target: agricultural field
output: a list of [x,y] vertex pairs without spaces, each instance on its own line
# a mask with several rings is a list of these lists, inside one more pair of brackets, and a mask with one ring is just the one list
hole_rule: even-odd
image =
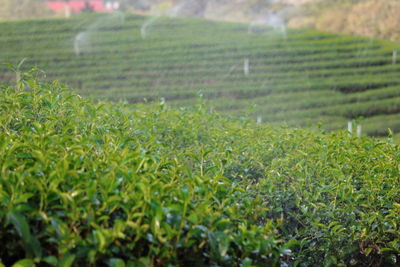
[[[400,129],[400,62],[396,59],[399,43],[360,37],[324,33],[311,30],[298,30],[206,21],[198,19],[136,16],[120,14],[104,15],[87,14],[67,19],[38,20],[0,23],[0,62],[16,63],[26,57],[23,69],[27,70],[34,66],[45,70],[48,81],[56,79],[78,90],[81,95],[100,99],[125,100],[131,103],[158,100],[162,97],[173,106],[190,106],[197,103],[201,94],[209,106],[222,113],[237,117],[245,117],[277,125],[284,123],[291,127],[312,127],[318,125],[324,130],[345,129],[348,120],[357,120],[363,125],[363,134],[378,136],[388,136],[388,127],[396,134]],[[15,73],[3,67],[0,71],[0,80],[7,82],[15,81]]]
[[36,72],[21,73],[18,84],[12,86],[0,85],[0,266],[26,267],[37,266],[110,266],[114,267],[225,266],[398,266],[400,259],[400,211],[399,148],[390,138],[380,139],[349,137],[346,131],[327,133],[258,124],[249,119],[228,118],[210,111],[200,102],[189,108],[173,108],[164,103],[131,104],[127,103],[95,102],[83,98],[57,82],[44,83],[36,79]]

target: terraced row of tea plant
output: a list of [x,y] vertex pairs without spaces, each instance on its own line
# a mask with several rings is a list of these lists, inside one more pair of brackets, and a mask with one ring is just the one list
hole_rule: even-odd
[[42,84],[32,78],[32,74],[23,74],[16,87],[0,86],[0,266],[161,266],[398,266],[400,259],[400,212],[399,147],[389,140],[379,141],[368,137],[350,138],[346,132],[326,134],[272,127],[247,120],[230,119],[209,112],[201,102],[189,109],[175,109],[163,104],[92,103],[67,90],[58,83]]
[[[217,110],[237,116],[249,116],[280,125],[285,120],[289,126],[309,126],[321,122],[325,129],[346,128],[347,121],[363,117],[364,131],[371,135],[387,135],[387,127],[400,132],[399,112],[400,108],[400,66],[397,62],[397,50],[400,44],[365,38],[330,34],[307,30],[288,30],[179,18],[153,18],[118,14],[108,15],[85,15],[66,20],[43,20],[0,23],[0,61],[15,63],[17,59],[28,58],[25,68],[36,66],[47,70],[48,79],[57,79],[79,89],[81,94],[114,100],[125,99],[131,102],[149,101],[163,97],[177,105],[192,105],[201,93]],[[2,80],[14,80],[14,74],[4,69],[0,73]]]

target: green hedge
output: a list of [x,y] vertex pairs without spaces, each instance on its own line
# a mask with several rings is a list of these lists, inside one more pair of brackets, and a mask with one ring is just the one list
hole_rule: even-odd
[[[195,113],[166,110],[162,105],[149,108],[107,104],[93,104],[68,91],[58,84],[40,84],[26,73],[16,88],[5,86],[1,88],[0,107],[0,150],[0,242],[2,246],[0,258],[4,265],[27,266],[49,264],[53,266],[82,266],[91,265],[128,266],[254,266],[278,265],[289,252],[277,235],[276,222],[266,218],[266,208],[262,198],[250,198],[243,185],[224,176],[224,167],[228,162],[216,151],[209,150],[203,142],[202,133],[209,144],[212,140],[207,137],[207,132],[197,131],[190,124],[191,119],[201,128],[198,119],[207,120],[211,115],[202,116],[200,112]],[[168,125],[176,117],[181,117],[182,123],[173,128]]]
[[140,105],[102,103],[92,104],[57,83],[41,84],[28,72],[15,87],[2,86],[0,101],[0,239],[0,257],[2,264],[20,266],[44,265],[59,266],[103,265],[114,266],[350,266],[396,266],[400,261],[400,237],[399,148],[388,139],[381,141],[365,138],[351,138],[344,132],[325,134],[255,124],[248,120],[232,120],[208,111],[201,100],[191,109],[172,109],[164,103]]

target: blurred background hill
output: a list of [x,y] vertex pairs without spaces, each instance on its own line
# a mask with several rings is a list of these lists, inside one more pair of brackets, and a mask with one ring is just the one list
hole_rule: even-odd
[[[123,11],[148,15],[156,15],[200,17],[213,20],[220,20],[277,26],[286,26],[294,28],[311,28],[331,32],[358,35],[395,40],[400,40],[400,15],[400,1],[396,0],[337,0],[333,1],[321,0],[118,0],[118,9]],[[21,19],[26,19],[42,17],[63,16],[64,12],[56,14],[50,9],[47,0],[0,0],[0,20]],[[106,0],[95,0],[102,2],[106,5],[116,1]],[[79,2],[70,0],[51,2]],[[88,2],[90,7],[91,0],[81,0],[81,2]]]

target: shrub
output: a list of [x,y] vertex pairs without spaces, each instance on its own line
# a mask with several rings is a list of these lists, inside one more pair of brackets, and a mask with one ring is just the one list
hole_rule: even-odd
[[24,74],[16,87],[3,86],[1,90],[0,145],[0,242],[3,246],[0,255],[3,264],[11,265],[16,262],[25,266],[36,264],[62,265],[161,266],[347,266],[396,266],[400,262],[399,195],[399,147],[388,140],[348,137],[346,132],[318,133],[298,129],[276,128],[243,120],[228,119],[207,111],[202,102],[190,109],[172,109],[161,103],[157,105],[137,105],[88,102],[58,83],[41,84],[30,74]]
[[203,143],[213,141],[198,121],[208,119],[211,115],[164,109],[163,105],[151,107],[104,103],[94,104],[82,99],[56,82],[42,85],[29,74],[24,74],[16,87],[5,86],[1,87],[0,110],[0,168],[1,172],[0,185],[0,258],[4,265],[27,266],[39,264],[66,266],[100,265],[119,266],[224,266],[277,265],[282,255],[289,251],[277,237],[275,223],[267,218],[263,201],[259,198],[250,198],[243,186],[224,176],[224,158],[217,157],[218,153],[204,149]]

